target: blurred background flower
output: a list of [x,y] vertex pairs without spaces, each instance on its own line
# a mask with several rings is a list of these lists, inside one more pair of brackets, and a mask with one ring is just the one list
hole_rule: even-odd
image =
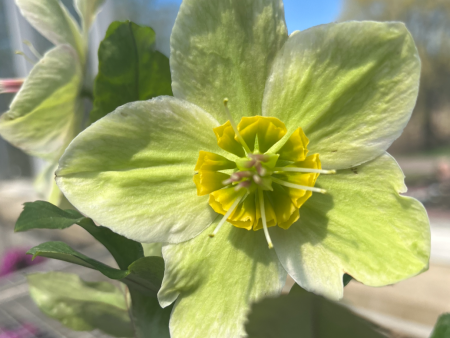
[[10,329],[4,329],[0,334],[0,338],[30,338],[39,337],[37,328],[31,324],[26,324]]
[[45,258],[37,256],[33,261],[32,255],[26,255],[27,249],[21,248],[12,248],[4,252],[0,260],[0,277],[5,276],[17,271],[42,262],[46,259]]

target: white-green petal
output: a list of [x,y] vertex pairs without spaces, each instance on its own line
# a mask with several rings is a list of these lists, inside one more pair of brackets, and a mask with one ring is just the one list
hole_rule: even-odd
[[231,113],[238,122],[242,116],[261,115],[261,110],[264,87],[274,57],[287,39],[287,33],[282,0],[230,0],[222,1],[200,0],[183,0],[171,37],[171,50],[170,63],[172,74],[172,88],[175,96],[189,101],[198,105],[214,116],[221,123],[228,121],[223,106],[223,99],[228,97]]
[[428,218],[424,207],[415,199],[398,195],[406,191],[403,173],[394,159],[390,155],[386,154],[374,160],[357,167],[338,171],[336,175],[321,175],[316,184],[327,190],[327,194],[314,194],[300,210],[300,220],[287,230],[270,228],[275,249],[282,264],[297,283],[306,289],[336,299],[342,297],[343,290],[342,279],[344,273],[348,273],[357,280],[369,286],[382,286],[395,283],[415,275],[427,269],[430,252],[430,230]]
[[67,44],[71,45],[79,54],[82,59],[84,59],[85,51],[85,47],[79,27],[75,20],[62,3],[58,0],[16,0],[17,6],[19,7],[22,14],[30,23],[34,27],[45,37],[50,41],[56,45]]
[[194,237],[211,224],[216,215],[208,205],[208,196],[197,196],[196,187],[193,181],[195,165],[201,150],[225,154],[217,145],[216,137],[212,129],[218,125],[217,121],[200,108],[190,103],[171,97],[159,97],[150,101],[140,101],[124,105],[95,123],[77,136],[67,149],[60,161],[60,166],[57,172],[57,184],[72,204],[83,213],[94,219],[97,223],[107,227],[120,234],[140,242],[164,242],[175,243],[188,240]]
[[286,282],[286,272],[279,263],[274,250],[268,249],[263,231],[254,232],[236,228],[227,222],[213,239],[208,236],[220,220],[220,216],[215,223],[196,238],[184,243],[173,245],[165,245],[162,250],[166,266],[163,283],[158,295],[160,304],[164,307],[177,300],[171,315],[170,328],[171,338],[238,337],[245,336],[243,325],[251,303],[268,296],[278,295]]
[[310,140],[309,149],[311,153],[319,153],[324,168],[342,169],[363,163],[381,155],[400,134],[409,120],[417,98],[420,73],[420,60],[413,39],[403,23],[393,22],[346,22],[319,26],[292,34],[276,58],[266,87],[262,114],[277,117],[286,123],[290,132],[301,126]]
[[54,179],[56,170],[59,164],[56,161],[54,162],[47,163],[43,170],[39,174],[36,179],[34,183],[35,188],[38,193],[39,197],[53,204],[61,207],[63,201],[66,201],[64,196],[59,189]]
[[54,161],[58,159],[67,145],[79,131],[81,127],[82,103],[79,97],[79,93],[82,80],[82,68],[75,50],[67,45],[61,45],[48,52],[43,58],[32,70],[11,105],[10,110],[0,117],[0,135],[12,144],[31,155]]
[[98,12],[105,1],[106,0],[75,0],[75,4],[77,11],[80,16],[83,23],[82,25],[85,36],[87,35],[90,28]]

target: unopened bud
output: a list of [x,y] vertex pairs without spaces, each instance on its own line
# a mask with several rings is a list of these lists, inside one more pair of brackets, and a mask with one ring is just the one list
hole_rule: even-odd
[[24,83],[24,79],[0,79],[0,94],[5,93],[17,93],[20,89]]

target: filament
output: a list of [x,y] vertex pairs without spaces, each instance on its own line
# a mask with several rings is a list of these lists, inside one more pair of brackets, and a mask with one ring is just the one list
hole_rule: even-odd
[[264,200],[263,192],[262,189],[258,189],[258,193],[260,202],[261,218],[262,220],[264,233],[268,244],[269,249],[271,249],[273,248],[273,244],[270,237],[267,226],[265,211]]
[[38,59],[42,59],[42,55],[38,52],[30,41],[26,40],[24,40],[23,43],[28,46],[29,49],[34,56]]
[[312,187],[299,185],[288,182],[272,177],[273,182],[274,182],[287,187],[302,190],[306,190],[314,192],[316,192],[324,194],[326,193],[326,190],[319,188]]
[[328,170],[314,169],[306,168],[288,167],[278,167],[274,168],[274,171],[283,172],[299,172],[310,173],[329,174],[335,174],[336,172],[336,170]]
[[27,62],[31,63],[33,66],[37,63],[36,62],[29,58],[24,52],[20,51],[16,51],[15,54],[23,56]]
[[223,217],[215,229],[213,233],[208,236],[211,237],[211,238],[215,236],[228,218],[231,214],[236,208],[242,199],[248,195],[246,194],[245,194],[242,196],[237,198],[229,209]]
[[237,137],[239,141],[247,153],[248,154],[252,153],[251,152],[248,146],[245,141],[240,134],[234,121],[229,110],[227,104],[228,104],[228,100],[226,97],[223,102],[224,102],[224,106],[228,117],[230,122]]

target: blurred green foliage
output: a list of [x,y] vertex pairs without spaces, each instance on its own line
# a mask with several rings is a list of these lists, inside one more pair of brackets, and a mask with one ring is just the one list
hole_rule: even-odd
[[353,337],[376,338],[381,338],[385,336],[376,331],[373,325],[359,317],[341,305],[330,301],[322,297],[306,291],[297,285],[294,285],[289,295],[283,295],[277,298],[267,298],[253,305],[245,327],[248,334],[248,338],[290,338],[294,337],[309,338],[349,338]]

